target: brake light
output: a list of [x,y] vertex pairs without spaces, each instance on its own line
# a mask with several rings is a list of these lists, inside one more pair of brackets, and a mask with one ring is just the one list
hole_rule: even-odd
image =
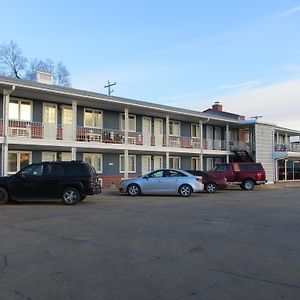
[[89,176],[88,178],[88,182],[91,186],[93,183],[93,176]]
[[202,177],[196,177],[196,181],[201,182],[202,182]]
[[257,178],[259,181],[262,177],[262,173],[257,173]]

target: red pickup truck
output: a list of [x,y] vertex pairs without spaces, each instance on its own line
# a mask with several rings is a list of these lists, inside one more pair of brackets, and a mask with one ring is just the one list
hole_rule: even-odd
[[245,162],[241,162],[237,163],[222,163],[217,165],[213,170],[208,172],[216,176],[226,177],[228,184],[236,184],[240,186],[244,190],[249,191],[253,189],[255,185],[266,184],[266,176],[265,171],[261,163]]

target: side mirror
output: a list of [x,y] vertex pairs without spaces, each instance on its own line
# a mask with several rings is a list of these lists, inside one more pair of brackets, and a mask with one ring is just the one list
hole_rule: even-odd
[[145,179],[149,179],[148,175],[146,175],[142,178]]
[[20,178],[24,178],[23,179],[27,177],[27,174],[25,173],[19,173],[16,175]]

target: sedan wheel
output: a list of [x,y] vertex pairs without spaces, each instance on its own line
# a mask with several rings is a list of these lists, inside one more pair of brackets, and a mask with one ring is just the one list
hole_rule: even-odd
[[205,188],[208,193],[215,193],[217,190],[217,185],[214,183],[207,183]]
[[185,184],[181,186],[180,186],[179,190],[179,194],[184,197],[187,197],[191,195],[192,194],[192,190],[191,186],[190,186],[186,184]]
[[75,188],[69,187],[70,188],[66,188],[62,193],[62,197],[61,195],[62,200],[65,205],[73,205],[77,203],[80,199],[80,196],[78,192]]
[[136,184],[130,184],[127,189],[128,194],[131,196],[136,196],[140,195],[141,191],[140,192],[140,187]]

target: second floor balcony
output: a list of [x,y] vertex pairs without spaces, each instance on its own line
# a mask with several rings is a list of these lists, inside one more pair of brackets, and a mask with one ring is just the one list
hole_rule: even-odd
[[[47,124],[40,122],[10,121],[9,120],[7,137],[15,139],[29,139],[55,141],[74,141],[92,143],[126,144],[126,137],[124,130],[92,128],[81,126],[77,126],[75,131],[72,124],[67,125],[55,124]],[[221,150],[226,151],[226,140],[207,139],[205,138],[202,139],[193,137],[177,136],[166,136],[165,134],[157,135],[139,132],[128,132],[127,144],[148,147],[164,147],[190,149]],[[242,150],[246,150],[246,143],[242,142],[234,141],[229,143],[230,145],[234,145],[234,147]],[[3,136],[3,123],[1,119],[0,124],[0,136]]]

